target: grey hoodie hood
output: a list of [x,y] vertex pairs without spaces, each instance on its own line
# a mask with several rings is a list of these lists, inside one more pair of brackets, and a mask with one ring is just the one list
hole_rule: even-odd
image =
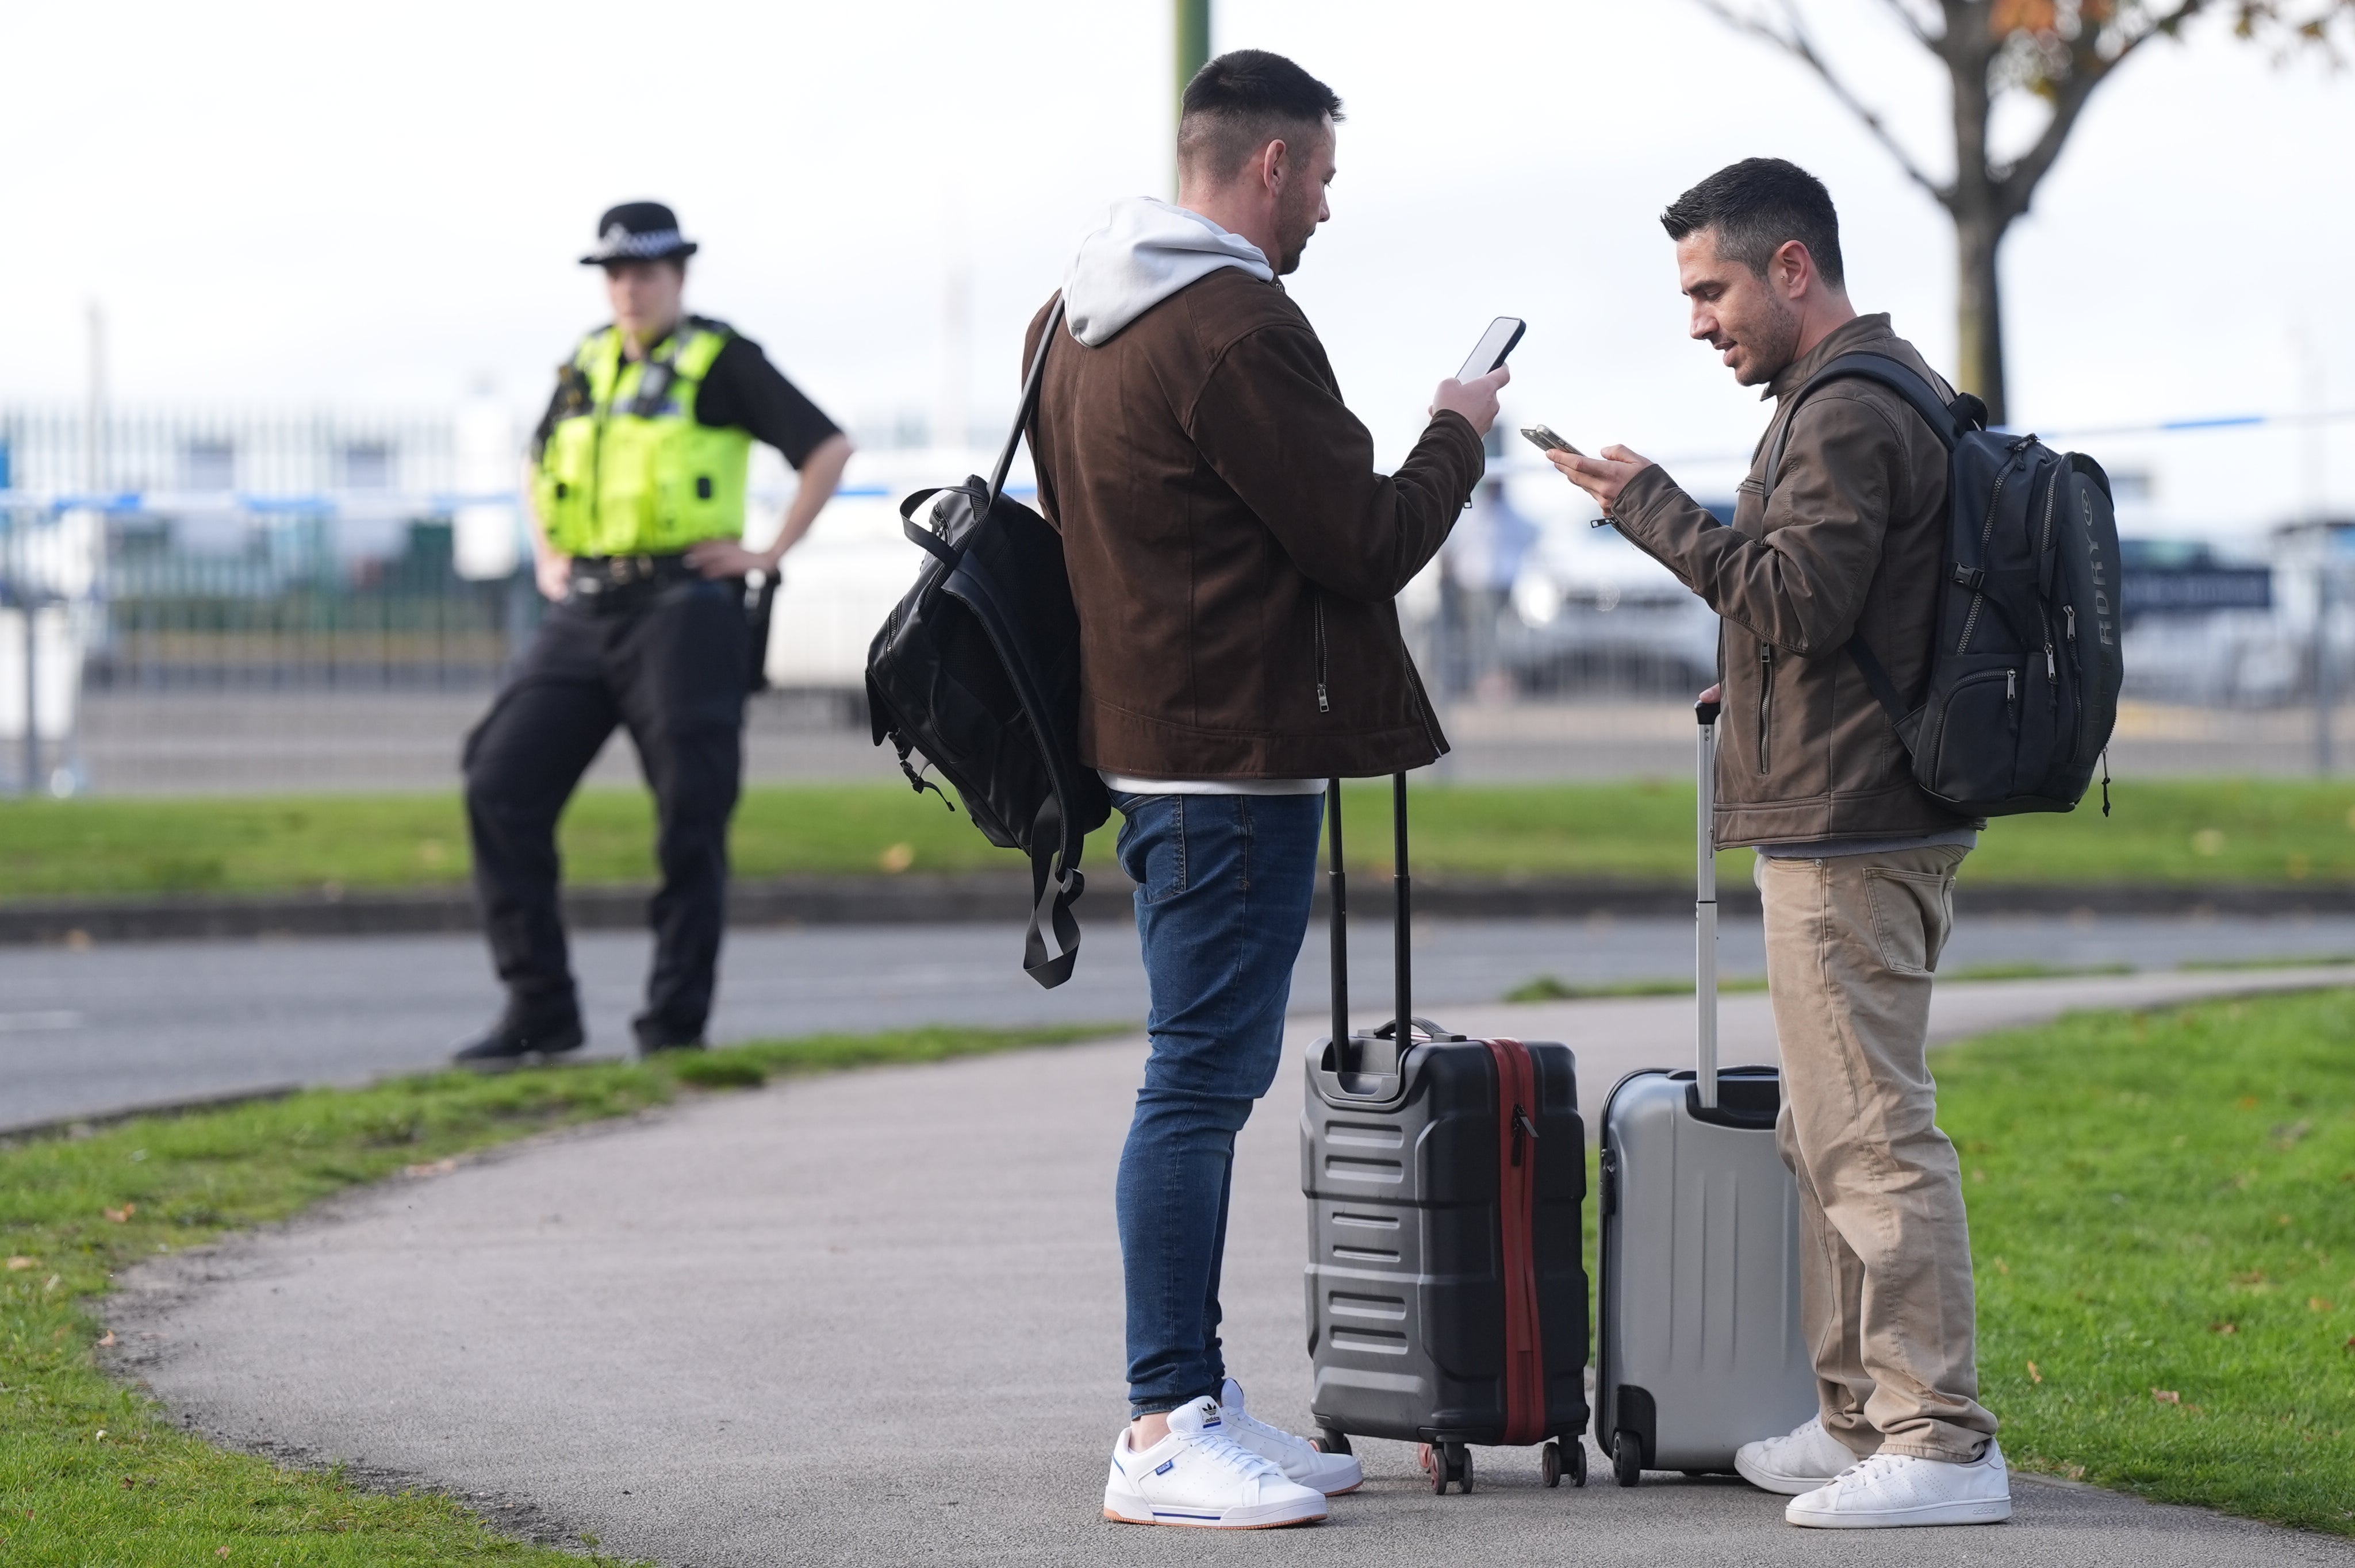
[[1086,238],[1067,273],[1062,289],[1069,331],[1084,346],[1101,346],[1153,306],[1213,271],[1236,267],[1264,281],[1275,275],[1262,249],[1195,212],[1153,197],[1134,197],[1114,204],[1107,226]]

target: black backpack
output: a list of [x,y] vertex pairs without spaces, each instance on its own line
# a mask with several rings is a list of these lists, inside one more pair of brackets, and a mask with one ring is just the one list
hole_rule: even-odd
[[[1835,357],[1798,391],[1793,404],[1840,377],[1862,377],[1895,390],[1920,414],[1949,451],[1949,523],[1934,649],[1925,688],[1910,701],[1902,697],[1859,632],[1846,647],[1912,758],[1913,779],[1925,792],[1959,813],[1975,817],[2071,810],[2083,799],[2114,728],[2123,672],[2118,620],[2119,549],[2109,482],[2099,464],[2083,453],[2055,453],[2033,437],[1987,429],[1985,405],[1966,393],[1946,404],[1920,375],[1894,358],[1862,352]],[[1776,476],[1792,423],[1786,418],[1766,473]]]
[[1004,496],[1005,481],[1039,391],[1044,361],[1063,317],[1060,300],[1050,315],[1026,382],[1022,406],[990,479],[916,492],[900,503],[903,532],[932,557],[870,643],[865,680],[875,742],[892,741],[903,772],[918,791],[935,787],[910,762],[911,751],[947,779],[990,842],[1027,853],[1033,872],[1033,895],[1025,943],[1025,971],[1050,989],[1071,977],[1081,937],[1071,908],[1085,886],[1078,864],[1085,835],[1110,815],[1109,795],[1099,776],[1078,759],[1079,630],[1059,534],[1037,513]]

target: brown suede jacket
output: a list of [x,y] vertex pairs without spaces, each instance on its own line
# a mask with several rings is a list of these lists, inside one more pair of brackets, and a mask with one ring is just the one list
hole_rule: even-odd
[[[1612,509],[1619,531],[1666,566],[1723,617],[1720,650],[1723,689],[1715,816],[1718,842],[1728,846],[1876,839],[1939,832],[1968,824],[1919,789],[1891,725],[1843,646],[1859,630],[1901,693],[1919,691],[1928,673],[1947,504],[1947,458],[1942,444],[1908,404],[1881,385],[1851,377],[1825,386],[1792,412],[1791,397],[1820,366],[1846,352],[1867,350],[1893,357],[1925,375],[1945,397],[1953,393],[1880,313],[1847,323],[1773,379],[1766,392],[1779,403],[1739,492],[1732,527],[1721,526],[1656,465],[1639,471]],[[1779,472],[1764,471],[1785,422],[1794,421]]]
[[[1484,471],[1482,443],[1467,421],[1451,412],[1436,416],[1394,476],[1375,472],[1372,437],[1346,407],[1316,334],[1281,285],[1225,268],[1161,301],[1101,346],[1086,347],[1060,328],[1048,355],[1039,409],[1028,429],[1044,515],[1060,531],[1082,630],[1082,759],[1109,772],[1160,779],[1297,779],[1380,774],[1430,764],[1447,748],[1401,635],[1393,598],[1437,552]],[[1024,348],[1027,366],[1052,302],[1032,321]]]

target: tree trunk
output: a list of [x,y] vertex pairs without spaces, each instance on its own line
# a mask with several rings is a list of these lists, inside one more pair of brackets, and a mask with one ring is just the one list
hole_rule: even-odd
[[2002,425],[2006,418],[2006,389],[1998,258],[2006,226],[1989,213],[1957,213],[1955,217],[1957,249],[1957,346],[1959,389],[1977,395],[1987,406],[1990,425]]

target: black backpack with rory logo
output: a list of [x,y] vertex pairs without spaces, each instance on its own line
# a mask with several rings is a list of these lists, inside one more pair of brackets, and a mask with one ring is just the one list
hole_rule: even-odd
[[[1966,393],[1946,404],[1920,375],[1893,358],[1860,352],[1836,357],[1797,391],[1795,405],[1828,382],[1849,377],[1870,379],[1901,395],[1928,424],[1949,452],[1949,523],[1939,587],[1935,642],[1924,688],[1909,698],[1900,693],[1859,632],[1846,646],[1912,758],[1913,779],[1924,791],[1960,814],[1979,817],[2073,810],[2084,796],[2114,728],[2123,673],[2118,611],[2119,549],[2109,482],[2100,465],[2083,453],[2056,453],[2033,437],[1987,429],[1985,405]],[[1792,424],[1787,418],[1766,472],[1774,482]]]

